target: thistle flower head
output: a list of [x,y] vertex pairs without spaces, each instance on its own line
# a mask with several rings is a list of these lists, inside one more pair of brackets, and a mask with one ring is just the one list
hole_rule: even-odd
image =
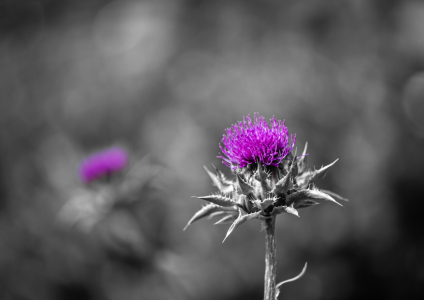
[[89,183],[104,176],[120,171],[126,167],[128,161],[128,157],[127,152],[123,149],[119,147],[114,147],[95,153],[85,158],[81,163],[79,169],[79,176],[82,182]]
[[269,126],[264,117],[260,116],[258,112],[254,114],[253,122],[249,115],[243,118],[243,122],[240,121],[228,128],[223,136],[222,142],[225,146],[218,145],[223,153],[217,158],[222,158],[224,164],[233,169],[246,167],[249,164],[260,162],[264,165],[278,166],[281,161],[289,154],[294,146],[296,139],[296,135],[290,137],[288,130],[285,126],[284,121],[278,120],[277,122],[274,116],[270,121],[272,126]]

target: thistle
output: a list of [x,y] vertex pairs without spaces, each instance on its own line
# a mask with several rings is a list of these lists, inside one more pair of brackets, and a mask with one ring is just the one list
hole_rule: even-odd
[[332,192],[318,189],[316,185],[319,180],[323,178],[328,170],[337,160],[330,164],[317,170],[310,170],[306,168],[307,158],[307,143],[301,156],[291,155],[295,144],[296,136],[290,136],[284,122],[271,119],[271,127],[261,115],[255,113],[253,122],[249,116],[226,130],[222,140],[223,146],[219,145],[222,152],[218,157],[223,159],[223,163],[231,169],[235,175],[235,180],[228,180],[222,172],[217,169],[213,172],[204,167],[219,192],[208,196],[195,197],[209,202],[189,220],[184,230],[194,222],[205,217],[221,216],[215,224],[231,223],[223,242],[224,242],[237,227],[252,219],[259,219],[266,234],[265,281],[264,300],[275,300],[278,296],[280,286],[285,283],[300,278],[306,270],[306,264],[301,273],[294,278],[282,282],[276,286],[276,263],[275,220],[276,216],[285,213],[299,217],[298,210],[319,204],[322,200],[333,202],[341,206],[336,200],[347,200]]
[[128,162],[128,156],[127,152],[123,149],[119,147],[113,147],[108,149],[95,153],[85,158],[81,163],[79,169],[79,177],[83,183],[89,183],[94,181],[100,178],[109,176],[114,173],[118,172],[124,169]]
[[[60,221],[69,226],[75,226],[87,233],[112,211],[118,207],[120,209],[136,201],[141,201],[140,195],[148,183],[161,171],[162,167],[151,162],[149,154],[140,159],[130,164],[129,154],[125,148],[116,146],[98,151],[84,158],[79,165],[78,172],[79,178],[84,185],[73,194],[60,210],[57,216]],[[113,177],[114,173],[121,176]]]

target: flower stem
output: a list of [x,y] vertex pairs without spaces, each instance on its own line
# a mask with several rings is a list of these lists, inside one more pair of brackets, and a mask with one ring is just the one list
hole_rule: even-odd
[[275,216],[267,219],[263,221],[264,223],[266,234],[266,242],[265,265],[265,275],[264,296],[264,300],[276,300],[276,274],[277,268],[276,253],[275,230]]

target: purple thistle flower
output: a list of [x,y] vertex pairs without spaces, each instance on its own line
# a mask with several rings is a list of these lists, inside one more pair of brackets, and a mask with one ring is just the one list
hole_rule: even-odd
[[239,122],[226,129],[226,136],[224,133],[222,141],[224,147],[219,144],[222,154],[217,158],[222,158],[224,164],[233,169],[238,167],[242,168],[249,164],[260,162],[264,165],[278,166],[281,161],[289,154],[294,146],[296,139],[296,135],[290,137],[288,130],[284,125],[284,121],[276,120],[274,116],[271,120],[271,129],[264,117],[260,117],[259,113],[255,113],[253,123],[249,115],[243,118],[243,122]]
[[120,171],[126,167],[128,160],[128,156],[127,152],[123,149],[119,147],[114,147],[95,153],[85,158],[81,163],[79,169],[79,176],[82,182],[89,183],[104,176]]

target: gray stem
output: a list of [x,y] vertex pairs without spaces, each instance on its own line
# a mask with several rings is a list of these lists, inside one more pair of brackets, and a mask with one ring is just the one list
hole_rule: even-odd
[[265,226],[266,236],[266,242],[265,265],[265,277],[264,296],[264,300],[276,300],[276,274],[277,268],[276,253],[275,230],[275,216],[270,218],[263,221]]

